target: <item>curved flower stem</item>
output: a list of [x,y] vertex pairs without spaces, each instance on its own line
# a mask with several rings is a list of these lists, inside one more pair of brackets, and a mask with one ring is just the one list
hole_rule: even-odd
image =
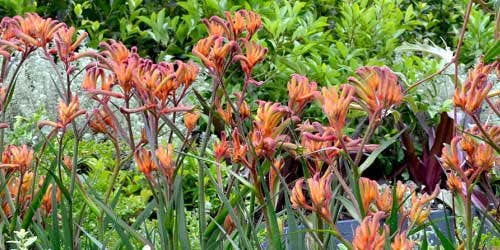
[[[16,67],[14,71],[11,79],[8,85],[7,84],[7,88],[6,92],[7,94],[3,100],[0,100],[2,104],[2,108],[1,112],[2,112],[0,119],[0,123],[4,123],[6,118],[6,113],[8,104],[8,99],[11,94],[11,91],[14,91],[15,81],[16,83],[18,73],[20,69],[24,63],[27,57],[23,57],[20,62],[18,66]],[[0,154],[3,153],[5,136],[5,129],[0,129]],[[0,172],[0,177],[1,178],[3,183],[4,175],[2,171],[0,171]],[[7,192],[6,192],[8,197],[8,201],[11,193]],[[15,207],[11,207],[12,212],[14,208]]]
[[[464,19],[459,39],[454,57],[452,61],[454,64],[455,71],[454,74],[454,90],[455,88],[456,90],[459,85],[459,80],[458,76],[459,72],[459,59],[463,42],[467,26],[471,12],[474,0],[469,0],[464,18]],[[454,107],[453,115],[453,119],[457,122],[457,107]],[[455,136],[456,132],[456,126],[453,126],[453,133]]]
[[[131,150],[134,151],[135,149],[134,135],[133,135],[131,119],[130,118],[130,114],[124,114],[126,122],[128,128],[128,132],[129,136]],[[127,96],[125,99],[125,108],[130,108],[130,97]]]
[[[10,211],[15,211],[15,205],[10,192],[9,193],[8,187],[7,189],[8,184],[3,171],[0,171],[0,185],[4,186],[3,193],[6,196],[4,197],[7,202],[8,208],[9,206]],[[20,224],[17,219],[15,220],[18,226],[20,226]],[[0,153],[3,149],[3,145],[2,143],[0,150]],[[2,212],[3,214],[3,209],[0,209]],[[3,130],[4,129],[0,130],[3,131]]]
[[78,153],[80,137],[79,134],[75,121],[72,121],[72,125],[74,136],[73,154],[72,163],[73,168],[71,170],[71,177],[70,190],[70,194],[73,194],[74,189],[75,185],[75,179],[77,174],[76,169],[77,169]]
[[[351,191],[351,190],[340,173],[336,168],[337,167],[333,166],[331,168],[337,178],[343,189],[348,195],[351,199],[352,201],[357,203],[358,202],[358,201],[355,196]],[[361,207],[357,204],[356,205],[357,211],[361,216],[360,208]]]
[[481,132],[483,134],[484,138],[489,145],[494,148],[497,153],[500,153],[500,147],[491,139],[489,134],[485,131],[480,121],[476,115],[471,115],[471,116],[473,120],[476,124]]
[[366,211],[364,209],[359,186],[359,181],[361,174],[359,171],[359,164],[363,154],[365,144],[366,145],[373,134],[375,129],[378,122],[377,117],[380,112],[379,110],[371,115],[370,120],[369,118],[369,123],[366,134],[363,138],[360,148],[356,155],[355,159],[352,166],[353,172],[354,182],[353,184],[354,188],[354,192],[356,196],[361,217],[362,219],[365,215]]
[[472,213],[471,200],[472,192],[467,189],[466,200],[465,208],[466,212],[465,216],[466,222],[465,220],[466,232],[466,238],[465,243],[466,249],[473,250],[472,244],[473,242],[473,234]]
[[358,168],[358,166],[361,160],[362,154],[363,156],[364,147],[368,142],[372,135],[378,123],[377,117],[380,112],[378,111],[373,114],[371,118],[368,126],[367,131],[364,137],[360,146],[360,150],[357,153],[354,162],[355,168],[355,173],[354,173],[356,178],[359,179],[360,175]]
[[[457,225],[456,220],[452,220],[453,225],[454,229],[455,236],[460,242],[459,230],[457,229]],[[456,214],[455,200],[455,196],[456,197],[454,192],[450,193],[452,194],[452,213],[455,214]]]
[[426,77],[416,82],[409,87],[405,92],[405,94],[410,92],[412,90],[420,85],[425,82],[443,73],[453,62],[454,61],[449,61],[451,62],[446,63],[441,69],[434,73],[429,75]]
[[19,210],[21,209],[20,204],[21,197],[22,193],[22,188],[24,180],[24,174],[25,173],[21,172],[19,181],[20,180],[17,194],[16,201],[16,206]]
[[473,0],[469,0],[464,18],[464,19],[459,39],[456,50],[455,55],[452,61],[455,65],[455,72],[454,77],[455,89],[458,85],[458,81],[459,81],[458,77],[459,59],[464,39],[464,37],[469,19],[474,1]]
[[116,139],[111,139],[113,144],[115,148],[116,157],[115,166],[114,166],[112,175],[110,181],[110,183],[105,193],[105,201],[106,205],[109,200],[110,195],[112,191],[122,165],[121,162],[121,153],[119,145]]
[[[326,244],[324,244],[324,232],[321,231],[324,229],[323,220],[322,215],[321,217],[320,213],[316,212],[316,218],[317,222],[316,229],[317,227],[320,231],[319,232],[319,239],[326,247]],[[334,228],[333,231],[335,231]],[[334,234],[335,236],[335,233]]]
[[[198,186],[199,184],[198,190],[199,194],[198,198],[199,208],[198,206],[199,212],[198,210],[199,222],[199,227],[200,235],[199,233],[200,247],[203,249],[205,245],[205,241],[204,236],[206,227],[205,206],[205,191],[204,184],[205,170],[203,164],[198,164]],[[213,108],[216,94],[218,87],[222,79],[214,79],[214,84],[212,88],[211,98],[208,121],[203,140],[201,146],[202,144],[200,155],[202,157],[205,155],[207,146],[208,146],[208,141],[210,137],[210,132],[211,126],[213,122],[214,116]]]
[[486,97],[485,99],[488,105],[499,118],[500,116],[500,112],[491,101],[489,97]]

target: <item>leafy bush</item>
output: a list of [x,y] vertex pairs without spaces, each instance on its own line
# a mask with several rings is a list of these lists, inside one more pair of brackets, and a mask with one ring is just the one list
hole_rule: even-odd
[[[0,152],[1,245],[11,248],[59,249],[63,248],[188,249],[238,248],[307,249],[340,247],[346,249],[427,249],[433,232],[444,249],[494,247],[496,241],[486,242],[484,236],[498,237],[498,206],[499,113],[497,84],[500,66],[499,17],[491,3],[455,2],[423,3],[402,0],[378,1],[237,1],[233,2],[201,1],[161,2],[136,0],[57,2],[53,1],[4,5],[3,12],[21,15],[3,18],[0,24]],[[447,215],[443,218],[456,234],[438,229],[429,215],[434,208],[443,209]],[[353,218],[358,224],[351,239],[337,228],[339,220]],[[77,26],[80,31],[64,22],[25,12],[35,9],[40,13],[55,16]],[[36,103],[37,109],[26,109],[27,103]],[[485,234],[484,227],[495,229]],[[41,87],[45,92],[32,91]]]

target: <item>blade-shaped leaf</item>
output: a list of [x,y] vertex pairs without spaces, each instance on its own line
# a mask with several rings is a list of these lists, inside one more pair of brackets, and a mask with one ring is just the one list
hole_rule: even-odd
[[347,210],[353,219],[357,220],[355,221],[361,222],[362,220],[352,202],[346,198],[342,196],[337,196],[336,199],[338,199]]
[[428,248],[427,232],[426,230],[423,230],[424,235],[423,236],[421,247],[421,250],[427,250]]
[[393,144],[396,140],[406,129],[407,128],[405,128],[385,141],[377,147],[377,149],[372,152],[369,156],[359,167],[359,173],[362,174],[364,170],[371,166],[378,156],[389,146]]
[[105,249],[105,246],[99,241],[85,230],[84,229],[84,228],[78,225],[77,226],[90,240],[98,249]]
[[173,196],[175,200],[176,210],[177,229],[180,246],[183,249],[189,250],[191,248],[189,239],[187,238],[188,234],[186,223],[185,211],[183,194],[182,185],[182,175],[177,175],[174,182],[174,194]]
[[430,223],[432,227],[434,230],[434,232],[439,239],[441,243],[445,250],[453,250],[455,249],[450,239],[448,239],[434,223],[433,220],[430,220]]
[[[113,222],[135,238],[140,241],[145,245],[153,246],[153,244],[136,230],[132,228],[125,222],[120,218],[105,204],[99,200],[94,198],[91,198],[97,206],[103,210],[105,214],[111,218]],[[119,229],[116,231],[120,231]]]

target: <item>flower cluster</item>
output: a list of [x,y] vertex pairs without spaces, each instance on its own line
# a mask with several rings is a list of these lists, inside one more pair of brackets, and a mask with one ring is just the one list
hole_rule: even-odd
[[68,74],[74,72],[75,66],[70,64],[85,54],[76,52],[81,43],[86,39],[88,33],[84,32],[77,35],[75,27],[68,27],[65,23],[49,18],[45,19],[34,13],[28,13],[24,16],[4,17],[0,23],[0,54],[9,61],[14,52],[19,51],[22,56],[22,60],[26,59],[31,53],[40,48],[45,54],[48,59],[53,53],[62,61]]
[[4,52],[7,47],[20,51],[25,55],[27,55],[37,48],[45,48],[53,39],[59,29],[65,26],[65,24],[51,18],[45,19],[34,13],[28,13],[23,17],[19,16],[11,17],[4,17],[0,24],[2,31],[1,35],[3,48]]
[[[181,61],[177,61],[173,63],[162,62],[156,63],[148,59],[140,58],[135,47],[130,50],[125,47],[122,43],[111,40],[107,43],[100,43],[103,51],[94,55],[99,61],[88,66],[86,72],[82,86],[88,93],[94,95],[93,97],[101,102],[107,102],[110,97],[125,99],[130,99],[133,93],[141,102],[143,106],[130,110],[124,110],[122,111],[138,112],[144,110],[150,110],[158,114],[165,114],[176,111],[181,100],[185,95],[188,89],[195,80],[200,68],[192,62],[185,63]],[[101,86],[97,87],[100,80]],[[114,89],[116,85],[120,89]],[[172,103],[174,107],[167,105]],[[98,98],[99,94],[104,97]],[[176,92],[180,90],[180,95]]]
[[[448,179],[447,183],[450,190],[456,191],[461,194],[465,194],[465,187],[473,184],[482,174],[486,174],[493,168],[495,161],[499,159],[494,150],[490,145],[485,142],[479,142],[473,137],[474,129],[469,130],[470,135],[466,134],[454,137],[449,145],[445,145],[442,150],[441,160],[443,168],[448,172]],[[496,130],[493,128],[489,131],[494,133]]]
[[[45,179],[45,176],[39,177],[38,182],[35,182],[35,175],[33,171],[29,171],[21,175],[10,178],[6,186],[12,201],[16,203],[13,208],[6,198],[6,194],[0,192],[0,196],[2,199],[2,203],[1,203],[4,214],[8,217],[12,216],[15,209],[19,209],[19,214],[23,215],[29,207],[33,198],[32,194],[37,195],[37,193],[41,192],[41,188]],[[55,200],[58,204],[61,199],[61,192],[59,188],[49,184],[41,200],[40,209],[41,213],[46,216],[51,212],[54,204],[52,202],[52,195],[55,191]],[[33,193],[32,188],[34,188]]]
[[[129,49],[122,43],[112,40],[100,43],[101,51],[87,54],[98,61],[87,65],[82,87],[99,105],[88,118],[90,127],[93,132],[106,134],[113,140],[115,147],[119,146],[118,138],[123,139],[134,153],[134,157],[139,169],[153,185],[158,182],[153,174],[159,170],[167,184],[171,186],[175,177],[176,164],[173,158],[174,147],[169,143],[167,147],[158,146],[159,134],[163,133],[161,121],[175,122],[177,118],[183,118],[187,133],[178,135],[185,141],[195,128],[202,113],[190,107],[184,106],[183,101],[199,72],[199,66],[192,61],[184,62],[178,60],[174,62],[162,62],[156,63],[139,55],[136,47]],[[131,115],[137,113],[142,115],[144,125],[141,129],[141,136],[135,141],[134,130],[131,121]],[[126,122],[125,126],[121,123],[118,114],[122,114]]]
[[[410,187],[398,181],[394,193],[389,186],[380,187],[377,182],[363,177],[359,181],[360,190],[363,208],[370,214],[378,212],[382,212],[387,217],[392,211],[393,205],[399,208],[399,212],[401,216],[400,221],[403,221],[404,217],[408,218],[410,222],[420,225],[426,221],[430,212],[428,205],[439,193],[439,188],[436,188],[432,194],[430,195],[426,193],[418,196],[414,187]],[[405,206],[404,202],[406,198],[406,194],[409,190],[411,194],[411,202],[409,207]],[[395,204],[392,197],[396,197],[396,202]]]
[[378,119],[379,116],[382,116],[384,111],[395,105],[399,105],[403,99],[402,89],[398,82],[397,76],[387,67],[365,66],[356,70],[358,77],[350,77],[349,80],[356,88],[356,96],[359,104],[365,108],[369,113],[371,119]]
[[[363,138],[353,139],[343,133],[348,112],[353,102],[359,103],[370,114],[371,120],[378,122],[378,117],[382,116],[382,112],[401,102],[403,97],[401,87],[398,83],[396,75],[386,67],[362,67],[357,70],[358,78],[349,77],[350,84],[344,84],[338,87],[323,87],[320,93],[316,88],[316,83],[310,83],[304,76],[293,75],[291,81],[288,85],[289,93],[289,107],[294,114],[298,114],[310,100],[316,99],[321,106],[329,124],[325,126],[317,122],[304,121],[298,125],[298,129],[301,133],[301,145],[305,156],[313,161],[313,165],[308,163],[308,168],[314,173],[321,170],[324,163],[332,164],[340,151],[350,152],[371,152],[378,146],[363,143]],[[300,117],[295,115],[293,120],[300,121]],[[370,133],[364,136],[370,137]]]
[[322,176],[317,172],[313,177],[307,179],[307,184],[309,191],[309,196],[311,197],[312,205],[307,202],[303,192],[303,188],[304,180],[303,178],[297,180],[292,190],[290,201],[292,202],[292,205],[295,209],[302,208],[318,213],[321,217],[330,222],[331,222],[332,216],[329,207],[332,197],[331,183],[332,181],[332,173],[326,173]]
[[134,152],[134,156],[139,169],[152,183],[156,183],[155,178],[154,180],[153,172],[160,170],[164,177],[166,178],[169,185],[172,185],[174,176],[175,169],[174,154],[173,155],[174,149],[172,144],[168,144],[166,147],[160,146],[154,153],[156,160],[153,156],[153,152],[149,150],[144,148],[140,148]]
[[[300,114],[304,109],[308,103],[312,102],[319,93],[317,90],[317,83],[310,81],[307,77],[300,75],[296,74],[292,74],[291,79],[287,84],[288,96],[288,107],[294,115],[300,116]],[[299,117],[296,118],[299,119]]]
[[283,130],[288,126],[288,119],[284,119],[289,112],[288,108],[278,103],[264,102],[260,102],[253,124],[253,129],[249,135],[257,156],[270,158],[274,156],[276,149],[279,145],[277,144],[287,141],[288,137],[282,134]]
[[496,68],[498,64],[497,62],[490,64],[484,64],[482,61],[476,65],[474,69],[469,71],[467,80],[460,87],[455,90],[455,94],[453,98],[453,102],[455,106],[459,107],[467,113],[467,114],[472,115],[476,114],[481,105],[487,96],[492,87],[492,83],[488,81],[488,76],[492,70]]
[[[3,113],[5,108],[3,104],[7,101],[7,93],[12,90],[15,76],[10,76],[10,82],[5,81],[9,75],[8,66],[12,62],[12,57],[16,57],[20,55],[20,62],[16,67],[20,67],[27,58],[35,51],[39,49],[43,52],[44,58],[51,62],[55,68],[57,60],[54,58],[54,54],[63,64],[65,72],[68,76],[73,73],[76,67],[74,61],[86,54],[84,53],[77,53],[78,48],[88,35],[85,31],[77,35],[74,27],[68,27],[66,24],[50,18],[45,19],[34,13],[28,13],[23,16],[5,17],[0,21],[0,56],[4,57],[4,69],[0,74],[0,108]],[[67,95],[63,99],[67,106],[71,100],[69,100],[71,95]],[[69,92],[68,88],[62,92]]]
[[361,223],[356,229],[355,234],[353,241],[353,248],[357,250],[381,250],[385,249],[385,245],[386,237],[389,231],[387,225],[384,225],[380,234],[380,221],[383,217],[385,213],[378,212],[370,216],[365,217]]
[[266,48],[251,40],[252,36],[262,27],[261,16],[251,11],[241,10],[234,13],[234,17],[230,12],[225,12],[226,20],[216,16],[211,17],[209,20],[205,19],[202,20],[206,26],[209,33],[209,37],[199,40],[193,49],[193,54],[201,59],[206,68],[215,76],[220,79],[230,63],[234,61],[240,61],[242,70],[245,74],[246,83],[253,83],[259,85],[258,82],[252,79],[252,72],[254,67],[263,60],[267,52]]
[[19,146],[10,145],[2,152],[2,163],[0,166],[2,169],[6,169],[10,172],[19,172],[24,175],[30,168],[32,163],[34,151],[25,145]]
[[[366,217],[365,217],[361,223],[361,225],[357,227],[353,241],[353,249],[360,250],[381,250],[386,249],[385,246],[387,235],[388,237],[389,230],[388,226],[384,224],[381,227],[380,223],[384,216],[383,212],[378,212],[374,214]],[[416,243],[408,239],[406,230],[403,232],[398,233],[394,236],[394,240],[391,244],[391,250],[413,250]]]

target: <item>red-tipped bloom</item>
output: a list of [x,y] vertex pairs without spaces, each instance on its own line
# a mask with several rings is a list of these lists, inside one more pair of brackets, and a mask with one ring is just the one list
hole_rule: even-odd
[[291,193],[290,202],[291,200],[292,205],[295,209],[304,208],[308,210],[313,210],[313,209],[307,202],[303,193],[303,186],[304,180],[305,179],[301,178],[296,181]]
[[[476,141],[472,136],[463,134],[462,138],[458,136],[452,139],[451,145],[443,147],[442,152],[441,160],[444,168],[453,170],[461,176],[462,181],[467,183],[474,182],[475,178],[479,177],[481,173],[486,173],[491,170],[495,163],[496,158],[494,150],[491,146],[486,143]],[[458,186],[457,181],[453,179],[454,177],[450,175],[448,180],[450,188]],[[460,151],[459,145],[461,149]]]
[[472,115],[476,113],[492,87],[493,86],[491,82],[488,82],[488,76],[492,70],[496,67],[496,63],[486,65],[481,61],[473,70],[469,71],[468,77],[465,83],[463,83],[461,87],[455,90],[455,94],[453,98],[454,105],[460,108],[470,115]]
[[285,116],[289,111],[287,107],[282,106],[278,103],[264,102],[260,102],[255,119],[253,123],[253,129],[250,133],[251,140],[258,156],[265,156],[272,157],[275,151],[278,142],[282,142],[286,140],[287,137],[280,135],[289,122],[283,120]]
[[261,15],[251,11],[241,10],[239,11],[244,18],[246,23],[246,26],[247,34],[245,38],[248,40],[262,27]]
[[108,126],[112,128],[114,128],[114,124],[112,119],[109,114],[107,114],[104,110],[100,109],[102,110],[95,109],[93,112],[91,119],[89,121],[89,127],[91,128],[92,132],[97,134],[98,133],[107,134],[108,132]]
[[188,131],[188,133],[192,132],[195,127],[197,123],[199,118],[201,117],[201,113],[198,111],[194,111],[192,112],[188,112],[184,113],[184,123]]
[[326,173],[320,178],[317,172],[313,177],[307,180],[309,191],[313,206],[326,220],[331,221],[331,214],[329,210],[329,204],[331,200],[332,196],[331,184],[332,178],[332,173]]
[[69,170],[72,170],[73,168],[73,160],[70,156],[66,155],[65,155],[63,159],[64,166]]
[[192,51],[194,55],[201,59],[204,65],[214,74],[221,76],[225,66],[226,57],[234,45],[234,42],[225,42],[224,37],[210,36],[208,38],[200,39],[194,47]]
[[478,144],[474,151],[474,154],[469,157],[468,157],[470,162],[471,162],[473,167],[476,171],[488,173],[493,167],[496,159],[494,150],[491,146],[483,142],[483,143]]
[[244,18],[244,17],[240,11],[234,13],[234,17],[232,16],[230,12],[226,11],[224,14],[225,15],[232,34],[231,39],[236,40],[246,27],[246,22]]
[[304,155],[308,158],[313,159],[314,163],[312,166],[308,164],[311,173],[315,173],[320,172],[324,162],[328,164],[332,164],[335,158],[338,154],[340,150],[335,146],[335,142],[338,139],[334,132],[332,128],[323,126],[319,123],[315,122],[311,124],[307,119],[305,122],[299,125],[297,130],[301,131],[301,146],[302,146]]
[[296,209],[301,208],[312,211],[316,212],[320,215],[326,220],[331,222],[332,218],[329,208],[329,204],[331,200],[332,196],[331,185],[332,177],[332,173],[325,173],[321,178],[318,172],[313,177],[308,179],[307,181],[309,192],[312,202],[312,206],[308,204],[303,193],[303,185],[304,179],[299,179],[292,190],[291,197],[292,206]]
[[[49,185],[42,199],[41,206],[45,215],[47,215],[51,212],[54,205],[52,202],[52,193],[54,192],[54,188],[51,183]],[[60,189],[56,187],[55,190],[55,200],[58,204],[60,202],[61,198],[61,193]]]
[[160,168],[163,173],[166,177],[169,183],[170,184],[174,183],[173,182],[175,170],[176,169],[175,164],[173,157],[174,149],[172,144],[168,144],[167,147],[159,147],[155,152],[156,155],[160,164]]
[[76,95],[71,96],[71,101],[67,104],[63,101],[61,100],[59,104],[59,126],[64,127],[70,123],[77,117],[84,114],[87,111],[79,109],[79,103],[78,96]]
[[48,43],[52,41],[57,30],[64,26],[64,24],[50,18],[45,19],[40,17],[37,13],[27,13],[24,17],[18,16],[13,17],[6,25],[11,31],[14,36],[21,41],[28,47],[36,47],[45,48]]
[[247,32],[245,39],[249,40],[262,25],[261,19],[260,15],[257,14],[251,11],[244,10],[240,10],[235,12],[233,17],[230,12],[225,12],[226,19],[231,31],[231,36],[228,38],[235,40],[246,30]]
[[245,39],[241,39],[245,47],[245,55],[242,54],[234,56],[234,60],[239,60],[241,63],[242,69],[244,72],[247,78],[250,79],[251,77],[252,71],[256,64],[264,60],[264,58],[268,50],[257,43],[253,41],[249,41]]
[[22,173],[26,173],[30,167],[33,159],[34,151],[30,149],[25,145],[19,146],[9,145],[2,155],[2,164],[0,164],[0,167],[14,170],[15,171],[19,171]]
[[415,242],[412,241],[408,239],[407,232],[405,232],[407,231],[396,234],[394,237],[394,241],[391,245],[391,250],[411,250],[415,249]]
[[257,113],[255,117],[254,123],[254,127],[257,127],[262,133],[264,137],[273,137],[273,138],[277,136],[281,133],[284,128],[282,124],[282,120],[289,111],[286,107],[283,106],[279,103],[265,102],[261,101],[257,110]]
[[404,184],[400,181],[398,181],[396,187],[396,195],[399,206],[404,201],[406,193],[408,189],[408,186]]
[[270,166],[269,175],[269,189],[272,197],[275,193],[279,190],[276,190],[279,185],[279,180],[278,178],[285,163],[285,162],[282,157],[278,157],[272,162],[272,166]]
[[384,212],[378,212],[373,215],[365,217],[360,225],[356,229],[355,235],[353,241],[353,249],[358,250],[381,250],[385,249],[385,245],[386,237],[388,233],[388,229],[386,225],[383,226],[381,233],[379,233],[380,229],[380,221],[384,216]]
[[359,180],[359,187],[363,204],[364,211],[368,212],[371,204],[377,201],[378,197],[378,185],[376,181],[371,180],[367,178],[361,177]]
[[226,124],[232,124],[232,120],[233,114],[232,109],[230,104],[228,102],[225,106],[225,110],[222,106],[220,98],[217,98],[216,96],[215,103],[216,111],[218,114]]
[[213,148],[214,154],[217,162],[220,163],[223,158],[229,156],[229,143],[227,140],[226,135],[223,131],[221,134],[221,138],[219,142],[215,142]]
[[410,222],[415,224],[416,225],[421,225],[427,220],[430,213],[430,208],[428,207],[428,203],[434,199],[435,198],[436,198],[439,193],[439,186],[436,186],[436,188],[433,193],[429,195],[426,193],[417,198],[417,196],[415,192],[412,193],[411,202],[412,205],[409,211],[409,215],[408,216],[410,220]]
[[204,18],[202,21],[205,25],[209,33],[209,36],[214,36],[227,37],[228,33],[229,35],[230,33],[228,29],[229,24],[224,20],[217,16],[213,16],[208,20]]
[[249,108],[247,103],[244,99],[241,103],[239,111],[239,114],[242,120],[244,120],[250,116],[250,108]]
[[459,154],[458,142],[460,141],[460,137],[457,136],[452,139],[449,146],[447,146],[443,147],[442,152],[441,158],[442,164],[445,169],[453,169],[458,171],[462,166],[463,162],[462,158]]
[[379,211],[382,211],[386,213],[386,214],[390,214],[392,208],[393,202],[391,188],[386,186],[385,188],[384,186],[382,193],[379,194],[376,200],[376,204]]
[[317,82],[308,81],[310,80],[304,76],[296,74],[292,74],[291,80],[287,84],[288,93],[289,97],[288,104],[289,109],[295,114],[300,114],[307,104],[314,100],[315,96],[319,93],[317,90]]
[[[359,99],[360,104],[364,106],[371,115],[379,114],[377,116],[383,115],[378,112],[381,112],[401,103],[403,98],[403,95],[401,87],[398,83],[398,78],[388,67],[367,66],[357,69],[356,72],[359,78],[350,77],[349,80],[356,88],[356,95]],[[377,118],[376,116],[371,118]]]
[[[3,189],[10,193],[11,199],[19,201],[19,212],[21,216],[22,216],[30,204],[32,196],[30,191],[31,187],[37,187],[34,183],[34,172],[25,172],[22,179],[20,176],[9,178],[8,183],[5,185],[6,189]],[[4,200],[4,192],[0,196],[2,199],[2,203],[1,203],[3,211],[7,217],[11,217],[13,214],[8,203]],[[43,176],[41,179],[43,180]]]
[[179,84],[183,84],[186,88],[190,86],[196,79],[197,76],[199,72],[199,67],[192,61],[187,62],[189,63],[184,63],[180,61],[176,61],[177,68],[176,73],[176,80]]
[[463,190],[463,184],[462,182],[455,173],[449,173],[447,176],[447,185],[450,191],[455,192],[455,191],[461,193]]
[[232,134],[232,146],[230,150],[231,155],[231,159],[233,163],[243,163],[248,167],[252,167],[247,164],[246,155],[248,151],[248,146],[244,144],[243,145],[240,141],[239,135],[240,136],[239,132],[237,128],[235,128]]
[[100,45],[104,50],[101,53],[104,59],[104,62],[115,75],[116,81],[117,79],[119,85],[127,95],[129,93],[132,87],[132,80],[134,72],[138,66],[139,61],[139,57],[134,46],[130,52],[121,42],[117,42],[113,40],[109,40],[107,43],[101,42]]
[[134,154],[136,162],[140,171],[143,172],[148,179],[151,179],[152,175],[151,174],[152,172],[157,170],[157,166],[152,157],[152,152],[146,149],[142,148],[137,150],[136,150],[135,154]]
[[55,41],[57,49],[57,53],[63,62],[67,63],[75,60],[75,51],[81,43],[87,36],[86,32],[81,33],[73,43],[73,38],[75,35],[75,28],[73,27],[68,28],[63,26],[57,32],[55,36]]
[[323,88],[321,93],[318,97],[319,102],[320,102],[325,113],[328,119],[330,126],[335,129],[336,136],[341,136],[342,131],[341,131],[344,126],[349,106],[352,101],[355,90],[353,86],[347,85],[342,85],[340,88],[341,92],[338,91],[337,87],[333,86],[328,88],[324,87]]

